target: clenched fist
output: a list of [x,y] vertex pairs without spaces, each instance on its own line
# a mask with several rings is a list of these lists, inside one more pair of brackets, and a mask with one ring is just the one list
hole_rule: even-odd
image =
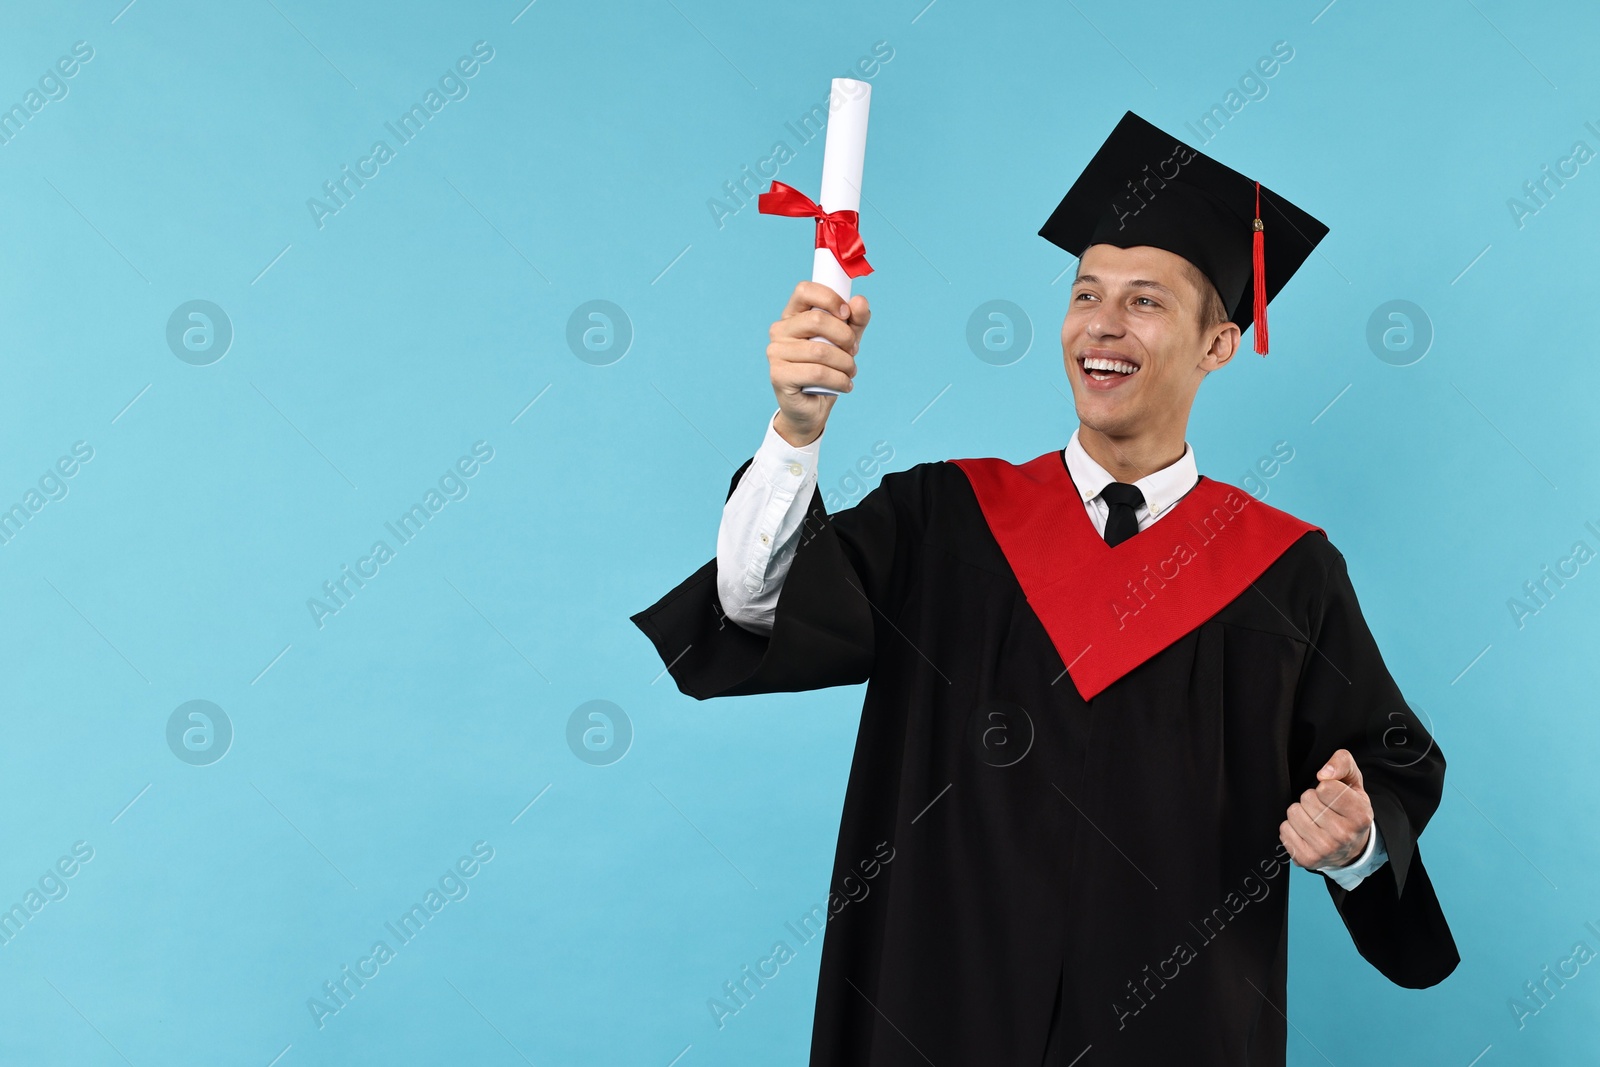
[[1302,794],[1300,800],[1287,809],[1287,819],[1280,825],[1280,840],[1298,865],[1309,869],[1345,866],[1354,861],[1365,849],[1373,824],[1373,810],[1369,796],[1363,789],[1361,773],[1350,751],[1340,748],[1318,773],[1318,785]]
[[805,385],[819,385],[845,392],[852,390],[861,336],[872,315],[866,298],[856,294],[847,304],[834,289],[817,282],[804,281],[797,284],[779,319],[772,324],[767,352],[773,389],[781,408],[773,426],[790,445],[803,446],[820,437],[836,396],[801,392]]

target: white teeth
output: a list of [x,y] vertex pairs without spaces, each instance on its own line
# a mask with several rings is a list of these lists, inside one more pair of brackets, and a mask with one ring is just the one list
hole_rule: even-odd
[[1083,366],[1085,370],[1117,371],[1123,373],[1134,373],[1138,368],[1134,365],[1125,362],[1094,357],[1084,359]]

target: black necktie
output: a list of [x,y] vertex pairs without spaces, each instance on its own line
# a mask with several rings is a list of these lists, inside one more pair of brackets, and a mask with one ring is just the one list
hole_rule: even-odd
[[1109,512],[1105,527],[1105,539],[1110,546],[1116,546],[1139,531],[1135,508],[1144,502],[1143,494],[1137,486],[1125,483],[1113,482],[1106,485],[1099,496],[1108,504]]

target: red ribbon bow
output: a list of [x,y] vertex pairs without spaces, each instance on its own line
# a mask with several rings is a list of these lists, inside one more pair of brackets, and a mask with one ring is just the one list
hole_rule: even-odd
[[859,212],[854,210],[823,211],[820,205],[798,190],[774,179],[769,190],[758,195],[758,212],[795,217],[816,217],[816,248],[826,247],[831,251],[849,277],[856,278],[870,273],[874,270],[865,260],[864,245],[858,229]]

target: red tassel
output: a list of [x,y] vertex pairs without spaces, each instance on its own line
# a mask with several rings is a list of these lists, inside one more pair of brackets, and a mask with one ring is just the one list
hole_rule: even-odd
[[1256,181],[1256,216],[1253,221],[1252,252],[1254,287],[1253,322],[1255,332],[1254,350],[1265,357],[1268,351],[1268,340],[1266,282],[1264,271],[1264,238],[1263,225],[1260,215],[1260,184]]

